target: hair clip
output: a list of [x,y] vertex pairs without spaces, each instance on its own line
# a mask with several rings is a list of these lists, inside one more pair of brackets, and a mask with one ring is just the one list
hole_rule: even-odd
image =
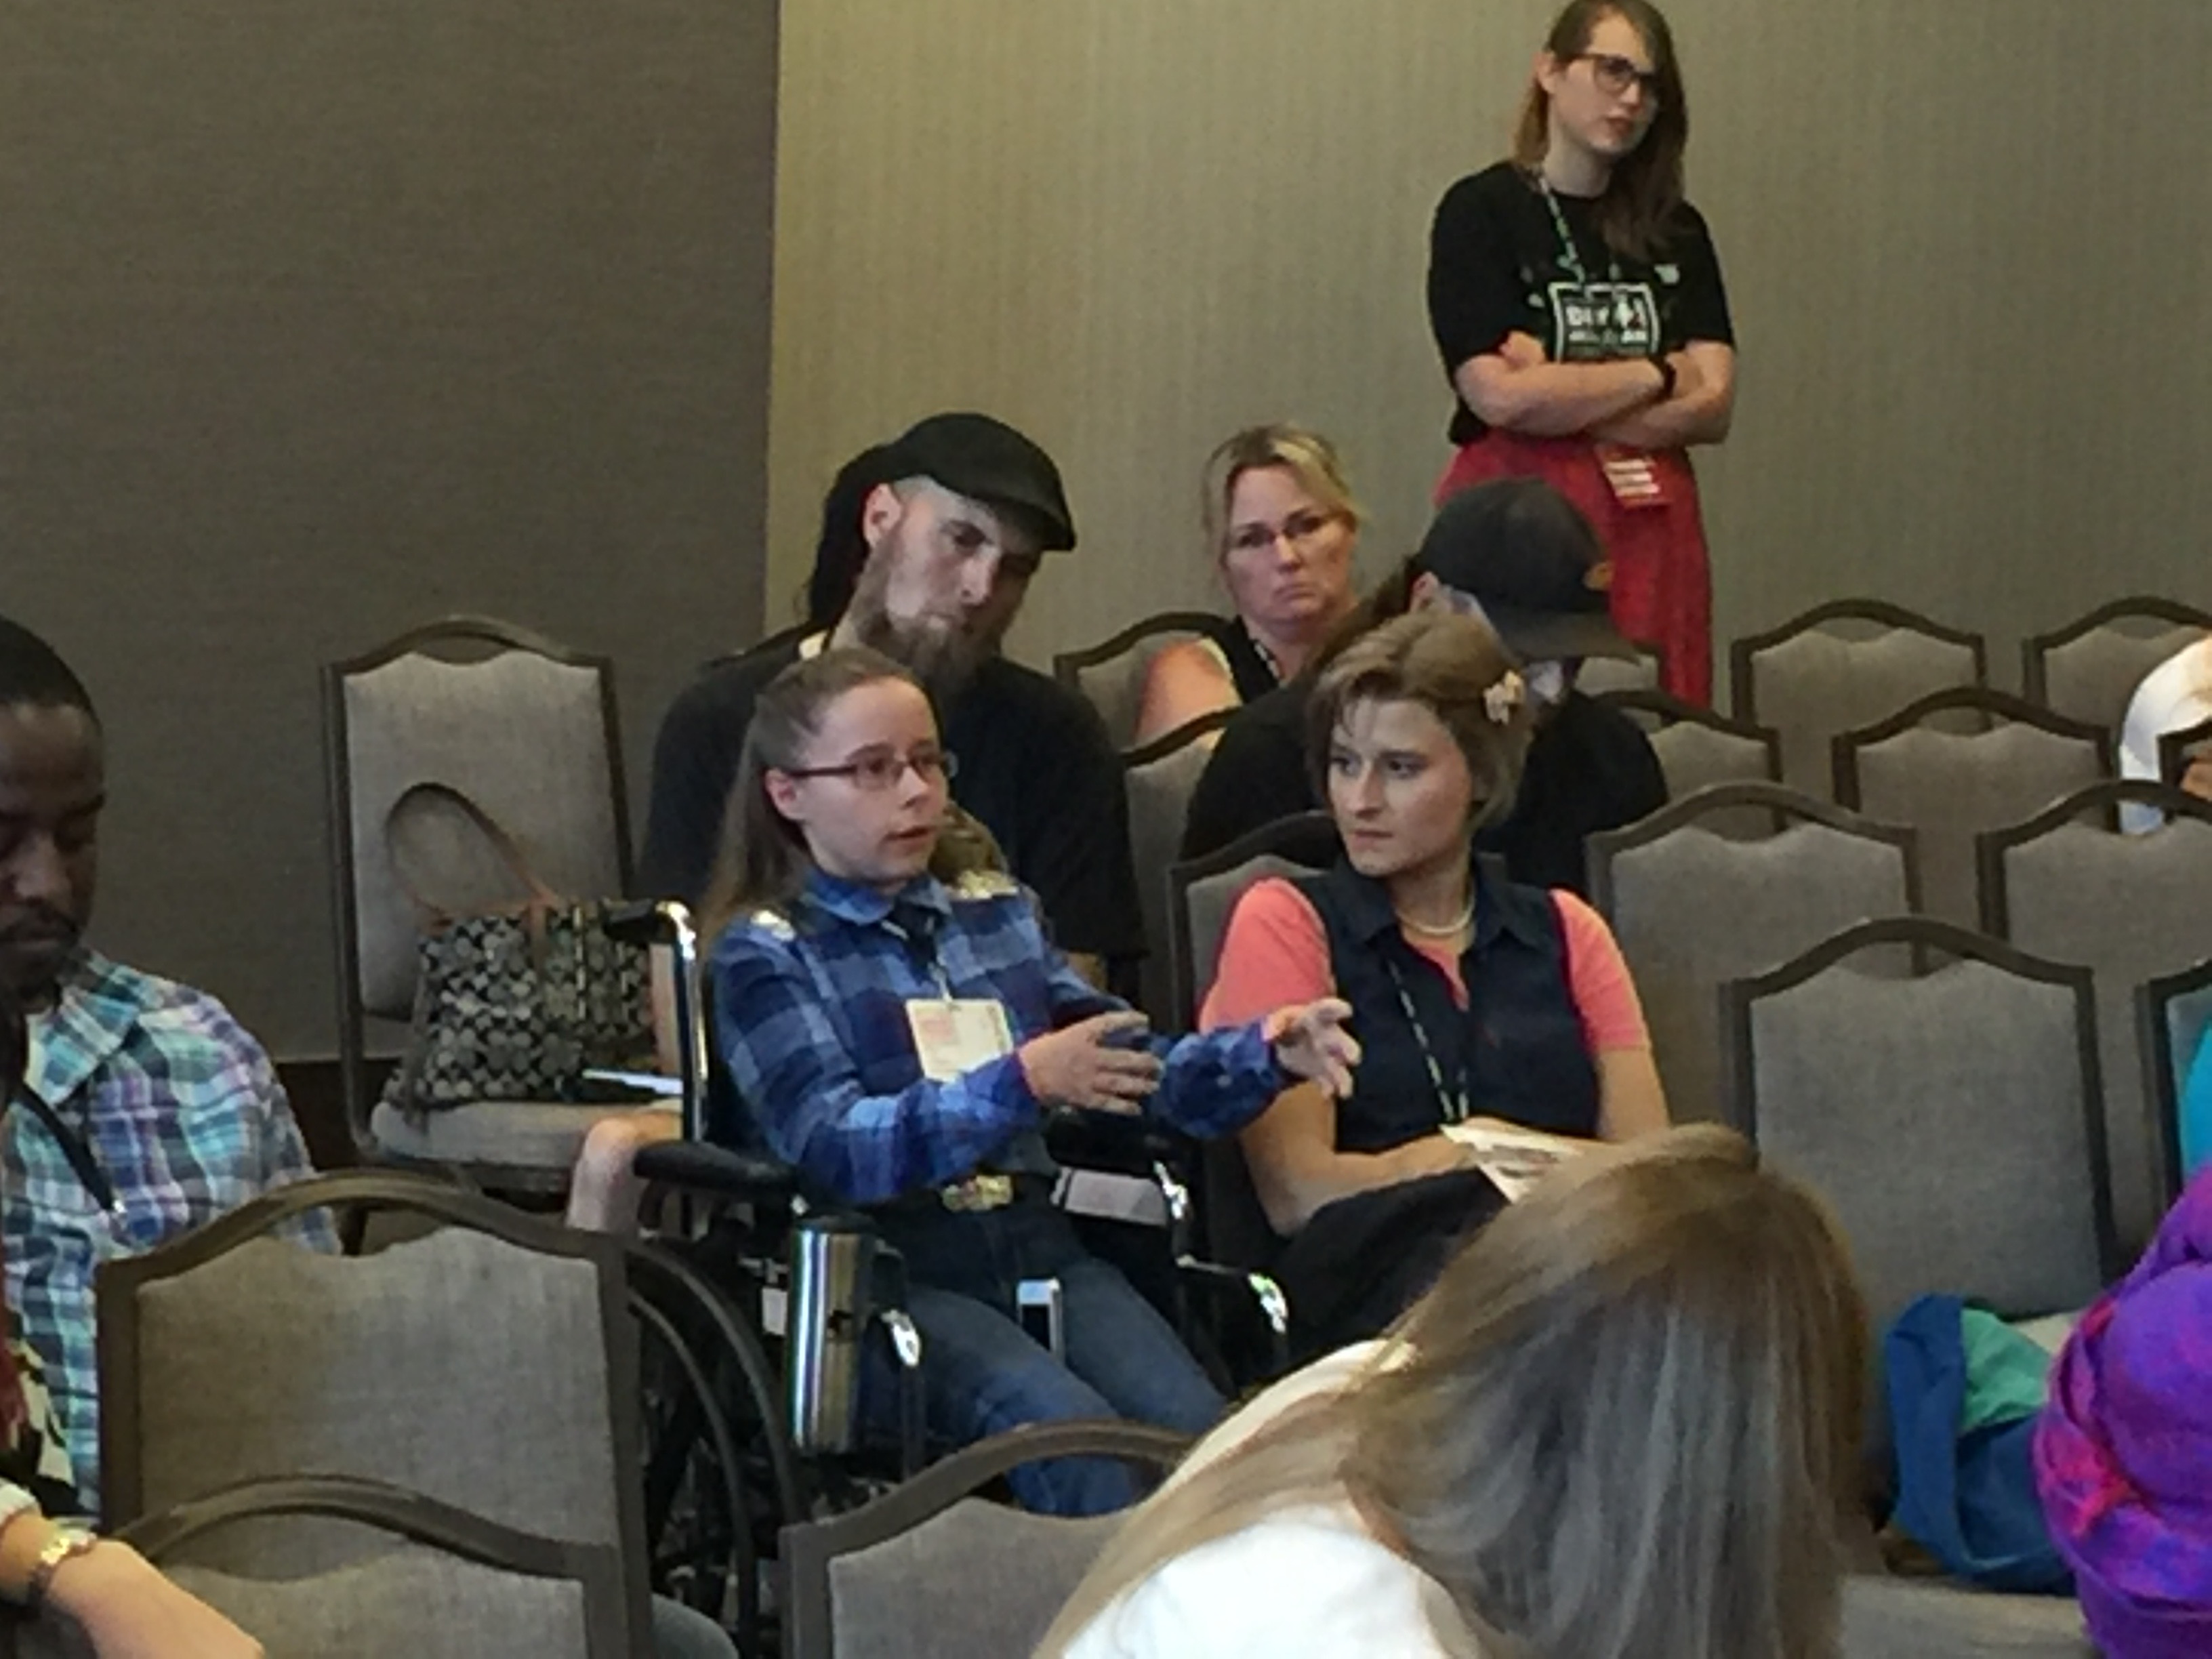
[[1525,684],[1519,672],[1510,669],[1483,692],[1484,708],[1488,718],[1493,724],[1507,725],[1525,700]]

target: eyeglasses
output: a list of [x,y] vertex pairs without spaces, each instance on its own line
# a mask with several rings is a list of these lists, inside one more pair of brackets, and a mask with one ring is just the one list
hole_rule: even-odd
[[1643,70],[1631,59],[1613,54],[1585,52],[1576,55],[1575,61],[1587,61],[1592,65],[1594,79],[1601,90],[1615,98],[1625,97],[1632,86],[1639,90],[1645,103],[1655,109],[1661,104],[1660,74],[1656,70]]
[[836,777],[848,780],[863,791],[879,793],[894,788],[909,769],[926,782],[949,781],[957,774],[957,756],[940,750],[924,747],[904,756],[886,750],[866,751],[840,765],[810,768],[778,768],[788,776],[801,779]]
[[1255,523],[1238,526],[1229,538],[1229,549],[1235,553],[1264,552],[1273,548],[1279,539],[1288,541],[1295,550],[1304,551],[1336,521],[1336,515],[1313,508],[1294,513],[1275,526]]

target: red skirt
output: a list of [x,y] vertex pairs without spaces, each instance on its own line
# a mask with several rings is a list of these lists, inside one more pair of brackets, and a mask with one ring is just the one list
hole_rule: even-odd
[[1662,504],[1628,507],[1617,501],[1588,438],[1546,438],[1494,430],[1460,448],[1436,488],[1436,503],[1473,484],[1507,477],[1537,477],[1552,483],[1590,519],[1612,562],[1611,612],[1615,623],[1630,640],[1660,649],[1662,689],[1687,702],[1710,707],[1711,692],[1711,579],[1694,473],[1686,453],[1680,450],[1653,452],[1649,457],[1665,497]]

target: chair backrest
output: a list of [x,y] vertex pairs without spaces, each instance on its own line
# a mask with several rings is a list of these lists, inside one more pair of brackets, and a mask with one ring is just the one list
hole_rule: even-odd
[[[1716,786],[1673,803],[1638,823],[1594,836],[1589,841],[1592,898],[1613,928],[1643,1005],[1670,1109],[1678,1121],[1714,1117],[1723,1095],[1715,989],[1721,982],[1766,971],[1854,922],[1913,911],[1919,902],[1914,839],[1910,829],[1875,824],[1778,784]],[[1747,820],[1755,815],[1788,825],[1756,840],[1718,834],[1715,822]]]
[[1639,643],[1635,659],[1594,657],[1584,659],[1577,676],[1577,688],[1592,696],[1602,696],[1620,690],[1657,690],[1663,681],[1663,652],[1656,645]]
[[[2137,1249],[2153,1231],[2174,1181],[2142,1090],[2143,1071],[2133,1002],[2136,986],[2201,961],[2212,940],[2212,804],[2150,782],[2107,782],[2076,792],[2031,820],[1978,837],[1984,931],[2050,959],[2082,964],[2094,970],[2101,1052],[2106,1134],[2111,1146],[2117,1211],[2123,1244]],[[2128,802],[2156,805],[2169,815],[2166,826],[2146,835],[2120,835],[2110,826],[2113,808]]]
[[1137,879],[1146,953],[1140,976],[1140,1004],[1162,1030],[1180,1030],[1189,1016],[1174,1007],[1170,964],[1173,931],[1170,919],[1172,896],[1168,876],[1180,847],[1190,800],[1213,749],[1206,738],[1227,723],[1237,711],[1224,709],[1199,719],[1124,757],[1131,855]]
[[2189,1071],[2212,1032],[2212,953],[2205,959],[2177,973],[2152,978],[2137,988],[2136,1024],[2144,1068],[2143,1087],[2163,1149],[2167,1181],[2163,1198],[2170,1203],[2191,1173],[2184,1166],[2180,1109]]
[[[2008,1318],[2081,1309],[2118,1272],[2099,1092],[2095,1018],[2087,969],[2038,959],[1972,932],[1923,918],[1890,918],[1853,927],[1769,973],[1728,982],[1720,992],[1730,1073],[1730,1115],[1770,1158],[1815,1186],[1834,1207],[1849,1238],[1877,1329],[1917,1295],[1942,1291],[1982,1300]],[[1863,952],[1899,944],[1952,958],[1930,973],[1905,977],[1863,972]]]
[[[380,1482],[330,1476],[252,1482],[139,1519],[123,1535],[183,1587],[230,1617],[273,1655],[467,1653],[486,1659],[624,1659],[650,1651],[650,1626],[626,1600],[623,1565],[615,1545],[580,1545],[494,1522],[479,1515]],[[300,1578],[243,1575],[198,1564],[214,1535],[242,1528],[264,1534],[302,1516],[374,1529],[398,1541],[369,1560]]]
[[1243,891],[1267,877],[1304,873],[1334,860],[1337,842],[1334,823],[1327,812],[1315,810],[1263,826],[1202,858],[1176,863],[1170,868],[1171,947],[1170,993],[1180,1028],[1194,1019],[1205,991],[1212,982],[1230,916]]
[[[1832,743],[1837,803],[1883,822],[1909,824],[1917,831],[1924,914],[1964,927],[1978,927],[1981,915],[1974,836],[1982,831],[2020,823],[2072,792],[2113,775],[2114,739],[2107,729],[2062,717],[2017,696],[1982,688],[1959,688],[1923,697],[1873,726],[1838,734]],[[1978,714],[1989,722],[1983,731],[1946,731],[1929,722],[1954,712]]]
[[2116,599],[2050,633],[2029,637],[2021,641],[2022,683],[2027,697],[2059,714],[2114,729],[2119,727],[2136,688],[2155,666],[2212,629],[2212,614],[2169,599],[2140,595]]
[[1168,646],[1187,639],[1210,635],[1223,626],[1225,619],[1211,612],[1182,611],[1160,613],[1139,620],[1098,644],[1054,656],[1054,677],[1089,700],[1100,715],[1116,750],[1130,748],[1136,728],[1145,678],[1153,657]]
[[1113,1457],[1166,1472],[1188,1451],[1188,1439],[1164,1430],[1122,1421],[1077,1421],[1022,1428],[963,1449],[862,1508],[824,1521],[787,1526],[781,1534],[787,1659],[955,1659],[1030,1653],[1122,1517],[1109,1516],[1079,1520],[1031,1515],[979,1499],[972,1494],[1012,1469],[1039,1458],[1079,1455]]
[[[1781,781],[1780,737],[1774,730],[1738,721],[1653,689],[1613,691],[1598,695],[1597,700],[1622,711],[1645,730],[1661,766],[1669,799],[1679,799],[1704,788],[1723,783]],[[1773,832],[1771,814],[1754,811],[1707,824],[1717,833],[1752,838]]]
[[[386,1480],[513,1527],[622,1549],[641,1605],[645,1591],[637,1346],[620,1243],[548,1222],[434,1179],[386,1170],[351,1170],[277,1188],[177,1241],[102,1265],[96,1280],[104,1508],[117,1523],[247,1480],[311,1473]],[[438,1231],[358,1258],[318,1254],[276,1236],[292,1218],[316,1209],[406,1211],[437,1221]],[[312,1571],[355,1558],[360,1540],[295,1522],[273,1539],[258,1528],[239,1529],[258,1571],[281,1561]]]
[[[545,638],[495,620],[458,617],[423,626],[361,657],[325,666],[323,689],[337,939],[341,1060],[349,1117],[359,1144],[366,1145],[369,1099],[365,1067],[370,1020],[404,1021],[413,1006],[419,915],[401,886],[386,837],[386,819],[401,796],[419,782],[444,783],[471,798],[520,840],[538,876],[556,892],[584,898],[618,897],[629,885],[630,849],[611,662],[574,653]],[[404,861],[418,888],[434,872],[431,900],[457,908],[519,897],[511,877],[457,814],[428,805],[404,820]]]
[[1783,781],[1809,793],[1826,794],[1832,782],[1829,742],[1835,733],[1868,725],[1936,690],[1986,684],[1986,647],[1981,635],[1954,629],[1900,607],[1874,600],[1842,600],[1817,607],[1776,629],[1736,641],[1730,647],[1733,711],[1739,720],[1771,726],[1781,734]]

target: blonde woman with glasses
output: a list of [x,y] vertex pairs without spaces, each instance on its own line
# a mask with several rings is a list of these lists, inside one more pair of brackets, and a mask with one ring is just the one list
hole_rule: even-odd
[[1275,1386],[1202,1443],[1183,1470],[1124,1524],[1038,1650],[1054,1659],[1204,1659],[1220,1655],[1387,1655],[1401,1659],[1821,1659],[1834,1655],[1867,1351],[1863,1309],[1837,1223],[1806,1188],[1762,1167],[1753,1147],[1730,1131],[1704,1124],[1585,1157],[1548,1177],[1471,1243],[1389,1338],[1334,1355]]
[[1207,459],[1204,488],[1204,520],[1208,546],[1236,612],[1211,635],[1168,647],[1154,658],[1147,669],[1134,740],[1140,746],[1205,714],[1240,706],[1298,674],[1356,605],[1353,568],[1362,518],[1335,448],[1320,434],[1281,422],[1243,429],[1223,442]]

